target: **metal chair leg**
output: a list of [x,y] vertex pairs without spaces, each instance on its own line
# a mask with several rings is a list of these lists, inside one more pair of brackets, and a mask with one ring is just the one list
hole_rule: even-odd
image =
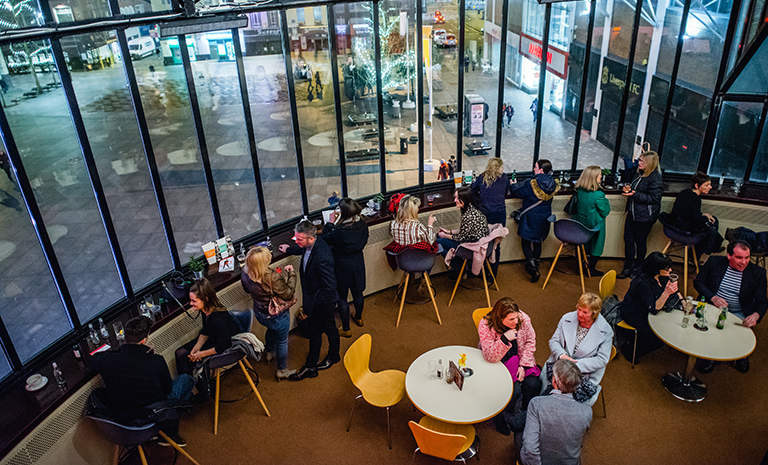
[[601,392],[603,409],[603,418],[607,418],[607,414],[606,410],[605,401],[604,389],[601,388]]
[[221,369],[217,367],[216,372],[216,379],[215,402],[215,408],[214,431],[214,435],[218,434],[217,433],[218,421],[219,412],[220,392],[220,379]]
[[200,465],[198,462],[175,442],[168,437],[163,431],[159,431],[158,434],[161,437],[167,442],[175,449],[195,465]]
[[357,400],[362,397],[362,393],[361,395],[358,395],[353,401],[353,405],[349,421],[348,426],[346,431],[349,432],[351,427],[353,417],[356,403]]
[[585,285],[584,280],[583,267],[581,261],[581,250],[579,246],[576,247],[578,261],[579,265],[579,273],[581,282],[582,292],[583,293],[585,293]]
[[638,336],[637,329],[635,329],[634,332],[635,333],[634,337],[633,352],[631,364],[631,369],[634,369],[636,356],[636,348]]
[[463,275],[464,270],[467,262],[466,258],[463,263],[460,272],[455,284],[448,306],[450,307],[454,298],[456,292]]
[[406,296],[407,290],[410,275],[411,274],[406,272],[405,282],[402,293],[400,306],[397,320],[396,327],[399,327],[399,324]]
[[[688,247],[686,244],[684,247],[684,271],[683,296],[687,296],[688,272]],[[696,259],[695,256],[695,250],[694,253],[694,260]]]
[[148,465],[144,451],[142,446],[140,445],[139,444],[138,449],[142,465]]
[[246,369],[243,363],[243,360],[239,360],[238,363],[245,375],[251,387],[265,411],[266,415],[269,417],[271,417],[270,413],[258,391],[252,379]]
[[417,452],[419,452],[420,449],[417,447],[414,451],[412,458],[412,465],[415,461],[415,459]]
[[554,259],[546,278],[541,290],[545,289],[546,286],[556,265],[558,259],[560,255],[565,244],[566,243],[561,243],[561,245]]
[[437,305],[434,296],[434,292],[432,286],[431,281],[427,272],[425,270],[424,275],[424,277],[427,284],[431,299],[436,312],[436,314],[439,324],[442,324]]
[[491,265],[487,258],[486,258],[485,262],[488,268],[488,270],[490,274],[494,281],[494,285],[497,291],[499,291],[498,283],[496,277],[493,272]]
[[386,408],[387,417],[388,437],[388,443],[389,449],[392,449],[392,438],[391,434],[390,415],[390,408],[388,405]]

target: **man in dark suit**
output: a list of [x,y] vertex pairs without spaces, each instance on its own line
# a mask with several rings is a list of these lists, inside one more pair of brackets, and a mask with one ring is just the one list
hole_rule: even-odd
[[[720,308],[727,307],[729,312],[743,320],[744,327],[752,327],[762,319],[768,306],[766,275],[766,270],[750,262],[750,246],[744,241],[733,241],[728,244],[727,257],[717,256],[711,256],[701,269],[694,281],[694,286],[700,295],[704,296],[706,301]],[[749,364],[748,357],[735,362],[734,367],[739,371],[745,373],[749,370]],[[708,361],[698,370],[707,374],[718,364],[713,361]]]
[[[301,255],[300,278],[302,289],[303,311],[307,318],[307,325],[309,332],[309,351],[304,366],[300,371],[291,375],[288,379],[296,381],[318,376],[318,370],[325,370],[340,361],[339,349],[340,345],[339,335],[335,319],[335,309],[339,299],[336,289],[337,285],[334,270],[334,262],[331,249],[322,239],[316,236],[316,228],[310,221],[302,220],[294,229],[294,240],[297,246],[280,245],[279,250],[284,253]],[[324,360],[318,364],[323,332],[327,336],[329,345],[328,352]]]

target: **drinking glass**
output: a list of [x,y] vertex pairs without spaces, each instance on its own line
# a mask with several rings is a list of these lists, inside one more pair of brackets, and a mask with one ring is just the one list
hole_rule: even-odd
[[738,178],[734,180],[734,193],[737,195],[739,195],[741,187],[742,187],[744,183],[743,179],[738,179]]
[[429,194],[428,196],[427,194],[428,205],[431,206],[433,205],[434,198],[435,196],[431,194]]
[[569,181],[571,177],[571,173],[568,171],[567,170],[564,174],[564,178],[567,184],[569,185],[570,183]]
[[113,323],[113,329],[116,337],[119,341],[123,341],[125,337],[123,325],[121,321],[117,321]]
[[679,276],[678,275],[674,273],[670,273],[669,276],[670,283],[671,282],[677,282],[679,278]]
[[238,263],[241,269],[245,264],[246,258],[246,255],[242,252],[237,255],[237,257]]
[[434,360],[430,360],[429,362],[428,360],[428,379],[431,380],[435,380],[437,379],[436,372],[436,363]]

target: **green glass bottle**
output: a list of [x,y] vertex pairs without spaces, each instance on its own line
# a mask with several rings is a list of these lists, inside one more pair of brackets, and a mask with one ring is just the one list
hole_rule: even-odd
[[727,315],[726,316],[727,308],[723,307],[719,316],[718,315],[718,320],[716,326],[717,329],[722,330],[724,327],[724,325]]

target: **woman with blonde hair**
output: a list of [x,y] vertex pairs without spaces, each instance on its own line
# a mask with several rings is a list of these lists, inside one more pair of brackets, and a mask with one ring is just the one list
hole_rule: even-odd
[[591,276],[603,276],[603,272],[596,269],[596,265],[603,252],[606,234],[606,218],[610,212],[610,205],[600,187],[602,175],[600,166],[593,165],[584,169],[576,185],[576,212],[573,218],[589,229],[600,228],[585,245],[586,251],[589,255],[588,263]]
[[647,252],[647,238],[660,212],[661,200],[663,193],[663,182],[659,167],[659,158],[657,152],[647,151],[638,158],[638,174],[629,185],[625,185],[623,194],[627,199],[626,209],[627,213],[624,227],[625,261],[623,271],[616,277],[623,279],[632,276],[638,272]]
[[485,171],[479,175],[471,187],[472,192],[478,202],[478,208],[486,216],[489,224],[495,224],[499,223],[506,226],[506,207],[505,200],[509,185],[509,181],[507,176],[503,170],[503,162],[501,158],[492,157],[488,162]]
[[[271,252],[265,247],[257,246],[248,251],[245,268],[241,274],[241,284],[244,290],[252,297],[254,315],[258,322],[267,328],[265,346],[266,356],[268,363],[273,358],[277,358],[277,376],[278,380],[287,378],[297,371],[287,369],[288,345],[288,338],[290,327],[290,305],[274,315],[275,307],[270,313],[270,302],[273,296],[277,296],[285,302],[289,303],[294,300],[297,277],[295,271],[291,265],[287,265],[283,270],[276,271],[269,268],[272,258]],[[287,273],[287,280],[281,272]]]
[[391,224],[390,229],[394,242],[402,246],[406,246],[413,245],[420,242],[434,243],[436,238],[433,226],[436,220],[435,216],[431,214],[428,219],[428,226],[425,227],[418,219],[418,212],[421,202],[419,198],[409,195],[405,195],[400,202],[395,219]]

